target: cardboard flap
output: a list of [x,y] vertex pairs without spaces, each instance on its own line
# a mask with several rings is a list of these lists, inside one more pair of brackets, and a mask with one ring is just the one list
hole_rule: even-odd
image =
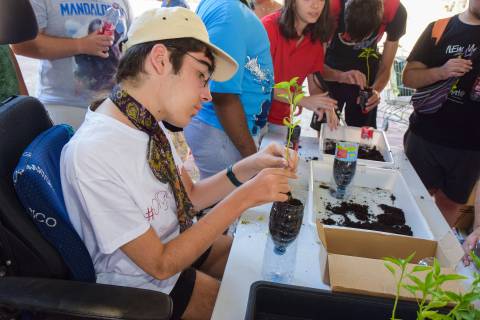
[[[395,297],[396,287],[396,280],[385,266],[383,260],[363,258],[341,255],[329,254],[328,266],[332,291],[345,292],[350,292],[362,294],[386,297]],[[458,293],[465,291],[460,281],[448,281],[443,285],[443,289]],[[400,294],[400,298],[408,300],[415,300],[415,297],[409,292],[402,288]],[[443,274],[449,274],[456,273],[451,268],[442,268]],[[426,276],[426,272],[420,272],[414,274],[421,279]],[[411,270],[416,264],[409,264],[408,269]],[[410,280],[405,280],[407,284],[411,284]]]
[[455,268],[462,258],[464,254],[463,248],[461,246],[459,242],[451,230],[441,238],[438,242],[437,252],[436,257],[442,266],[451,268]]
[[365,230],[360,230],[335,226],[330,226],[317,223],[317,227],[319,236],[328,253],[375,259],[380,259],[387,256],[399,258],[407,258],[411,253],[415,252],[414,264],[424,257],[434,257],[436,252],[437,245],[436,241],[421,239],[412,237],[380,232]]

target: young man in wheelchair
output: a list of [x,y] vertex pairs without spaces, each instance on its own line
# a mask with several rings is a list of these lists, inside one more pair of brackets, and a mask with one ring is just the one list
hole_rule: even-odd
[[[161,120],[178,127],[185,127],[199,110],[202,102],[211,101],[208,80],[227,81],[236,71],[237,65],[232,58],[210,43],[205,26],[193,12],[183,8],[164,8],[148,11],[134,21],[129,33],[117,75],[117,84],[108,98],[91,106],[87,113],[85,121],[61,153],[61,178],[65,202],[72,224],[83,240],[93,260],[98,282],[157,290],[170,294],[174,304],[173,319],[210,319],[232,240],[221,233],[248,208],[268,202],[287,200],[288,178],[295,178],[296,160],[286,163],[283,147],[273,145],[241,161],[210,178],[194,184],[182,166],[166,135]],[[196,211],[217,203],[206,217],[194,223]]]

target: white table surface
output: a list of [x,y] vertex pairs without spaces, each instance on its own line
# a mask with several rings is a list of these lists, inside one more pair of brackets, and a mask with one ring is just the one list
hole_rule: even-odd
[[[268,220],[271,204],[267,204],[250,209],[243,214],[239,222],[212,317],[215,320],[229,320],[244,319],[246,311],[250,287],[252,283],[262,279],[262,272],[263,258],[268,236]],[[293,279],[289,284],[329,290],[329,286],[322,282],[320,264],[325,262],[326,252],[318,238],[316,228],[307,222],[308,215],[305,208],[304,220],[297,240],[297,252],[295,268]],[[411,192],[435,235],[443,235],[451,231],[408,160],[402,150],[392,150],[394,155],[396,168],[401,172],[410,188]],[[318,143],[316,138],[302,136],[300,143],[302,147],[299,151],[301,158],[298,169],[299,179],[291,183],[294,197],[300,199],[303,203],[307,203],[309,171],[308,159],[312,157],[318,157]],[[282,141],[284,134],[270,134],[265,137],[262,146],[274,141]],[[459,264],[457,271],[466,274],[470,273],[471,269],[465,268]]]

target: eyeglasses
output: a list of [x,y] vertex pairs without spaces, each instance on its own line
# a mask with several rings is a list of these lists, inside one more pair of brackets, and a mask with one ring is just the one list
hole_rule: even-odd
[[[196,61],[206,66],[210,70],[213,68],[212,65],[211,65],[205,61],[197,58],[187,52],[184,53]],[[205,87],[207,86],[209,81],[211,78],[212,74],[210,73],[208,73],[208,77],[205,76],[202,71],[201,75],[205,79],[201,80],[203,81],[203,87]]]

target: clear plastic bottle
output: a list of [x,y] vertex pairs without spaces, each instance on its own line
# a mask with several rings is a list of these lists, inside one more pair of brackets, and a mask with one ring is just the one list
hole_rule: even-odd
[[284,283],[287,284],[292,282],[294,274],[296,262],[297,244],[297,240],[290,244],[283,253],[274,250],[275,247],[270,235],[267,240],[263,261],[262,272],[262,276],[264,280],[280,283]]
[[102,21],[102,25],[101,29],[99,33],[101,34],[113,36],[114,34],[115,29],[121,18],[122,14],[120,7],[117,3],[113,3],[112,6],[107,9]]

